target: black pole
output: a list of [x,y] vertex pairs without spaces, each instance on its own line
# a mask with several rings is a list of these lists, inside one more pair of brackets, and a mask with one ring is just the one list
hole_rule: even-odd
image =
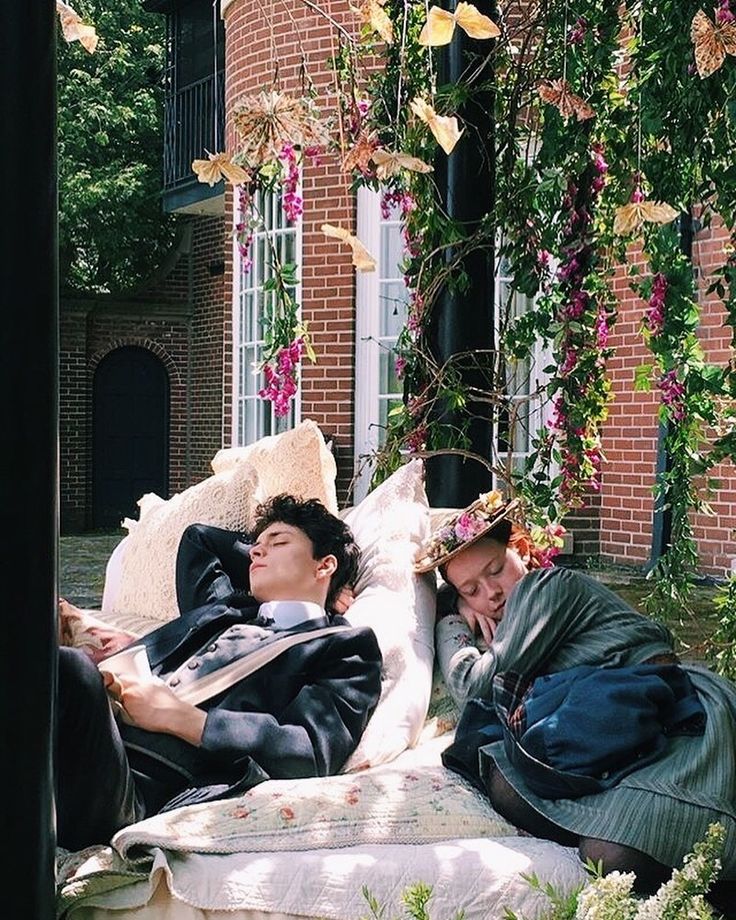
[[0,672],[3,723],[0,729],[4,754],[3,828],[6,839],[2,915],[15,920],[51,920],[55,915],[55,837],[52,753],[56,655],[57,515],[58,346],[56,123],[56,16],[54,0],[32,0],[0,4],[0,124],[4,125],[0,157],[3,211],[0,234],[0,291],[4,302],[0,338],[0,384],[3,436],[0,517],[4,577],[2,605],[3,660]]
[[[659,495],[654,503],[652,522],[652,533],[650,553],[649,568],[654,568],[658,561],[667,551],[672,539],[672,508],[663,501],[663,497]],[[669,423],[660,422],[658,428],[655,478],[658,483],[672,470],[672,459],[667,450],[666,441],[669,431]],[[690,210],[681,212],[679,219],[679,238],[680,250],[692,262],[694,223]]]
[[[486,352],[475,361],[463,362],[461,373],[463,383],[486,391],[493,386],[492,362],[489,355],[494,343],[494,300],[495,290],[494,247],[492,239],[484,248],[468,252],[462,259],[461,267],[469,279],[469,287],[461,292],[446,285],[433,312],[429,333],[430,346],[437,363],[444,364],[451,356],[469,352]],[[488,62],[473,85],[482,84],[458,113],[465,131],[449,157],[440,149],[435,161],[435,178],[448,216],[461,223],[467,235],[477,229],[481,220],[494,210],[495,174],[492,68]],[[455,455],[437,455],[427,460],[427,488],[430,504],[436,507],[458,507],[466,505],[491,486],[490,472],[482,463]],[[457,83],[464,74],[478,66],[493,48],[493,41],[471,39],[458,26],[450,44],[443,49],[439,70],[439,85]],[[469,451],[491,460],[493,429],[488,404],[475,403],[462,410],[444,410],[436,421],[458,427],[469,418]],[[480,12],[495,20],[494,4],[488,0],[480,0],[476,5]],[[455,250],[446,252],[446,260],[451,263],[459,255]]]

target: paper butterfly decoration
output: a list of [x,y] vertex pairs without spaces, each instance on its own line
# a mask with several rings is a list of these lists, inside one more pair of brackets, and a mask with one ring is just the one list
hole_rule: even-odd
[[393,26],[390,18],[383,8],[386,0],[365,0],[358,6],[351,5],[351,10],[361,16],[364,23],[369,25],[388,44],[393,43]]
[[429,10],[427,21],[422,29],[418,40],[421,45],[432,46],[441,46],[447,44],[451,41],[457,24],[470,37],[476,39],[489,39],[497,37],[501,34],[497,25],[488,17],[480,13],[474,5],[466,2],[459,2],[454,13],[435,6]]
[[631,202],[618,208],[615,214],[613,230],[617,235],[628,236],[638,231],[645,222],[664,224],[669,223],[677,217],[679,212],[674,208],[665,202],[641,200]]
[[544,102],[554,105],[566,120],[574,114],[579,121],[587,120],[595,116],[595,110],[580,97],[573,93],[568,82],[562,78],[547,83],[543,83],[538,86],[538,94]]
[[454,148],[462,134],[462,130],[458,126],[458,122],[455,116],[438,116],[432,107],[417,96],[410,104],[411,109],[421,120],[427,124],[435,138],[448,156]]
[[365,272],[374,271],[376,268],[376,261],[357,237],[351,234],[345,229],[341,227],[328,224],[322,224],[321,229],[324,234],[330,237],[338,239],[346,243],[351,247],[352,253],[352,262],[357,270]]
[[691,24],[691,38],[694,44],[696,68],[702,80],[719,69],[723,64],[727,54],[736,55],[736,22],[732,21],[714,24],[702,10],[697,10]]
[[392,152],[382,149],[378,149],[372,154],[372,159],[376,166],[376,177],[381,180],[397,174],[402,169],[422,173],[428,173],[433,171],[433,167],[416,157],[400,152]]
[[239,152],[247,165],[258,166],[277,159],[285,145],[325,147],[329,144],[330,138],[326,125],[321,120],[318,109],[309,97],[292,97],[280,92],[272,90],[241,98],[233,108],[233,123],[242,141]]
[[344,172],[350,172],[354,169],[358,169],[363,175],[369,175],[371,172],[370,162],[379,142],[374,134],[361,131],[353,146],[347,152],[344,157],[342,167]]
[[209,159],[195,159],[192,163],[192,169],[200,182],[213,186],[224,178],[234,186],[242,184],[250,180],[250,174],[240,166],[231,162],[230,154],[225,152],[212,154],[205,150]]
[[70,43],[76,40],[90,53],[94,53],[98,42],[98,37],[94,27],[83,23],[81,18],[72,7],[60,0],[56,0],[56,10],[59,15],[64,39]]

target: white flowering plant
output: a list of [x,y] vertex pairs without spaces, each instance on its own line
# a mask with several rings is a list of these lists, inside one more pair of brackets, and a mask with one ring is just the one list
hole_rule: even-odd
[[[656,893],[648,897],[638,895],[634,892],[635,874],[615,871],[603,876],[601,866],[588,861],[586,868],[591,876],[591,881],[563,894],[552,885],[543,882],[534,874],[522,875],[531,887],[547,896],[550,906],[537,920],[716,920],[720,916],[704,898],[721,871],[720,857],[725,841],[725,829],[721,823],[710,824],[704,840],[696,843],[691,853],[685,857],[682,868],[673,870],[670,880],[662,884]],[[417,883],[408,887],[402,894],[404,913],[402,920],[432,920],[429,909],[433,889],[424,883]],[[365,885],[362,890],[371,914],[361,920],[388,920],[385,907],[380,904]],[[523,916],[505,907],[504,920],[528,920]],[[464,912],[459,909],[450,920],[463,920]]]
[[[692,852],[685,857],[682,868],[673,870],[670,880],[662,884],[656,893],[648,897],[637,896],[633,890],[635,879],[634,873],[613,872],[604,876],[599,868],[589,863],[586,867],[592,876],[592,881],[567,897],[562,897],[550,886],[543,886],[535,876],[528,876],[527,881],[534,887],[545,892],[551,899],[550,909],[541,920],[685,920],[715,920],[718,915],[705,899],[705,895],[719,875],[721,867],[720,855],[725,841],[725,828],[719,822],[710,825],[705,839],[695,844]],[[504,920],[525,920],[507,908]]]

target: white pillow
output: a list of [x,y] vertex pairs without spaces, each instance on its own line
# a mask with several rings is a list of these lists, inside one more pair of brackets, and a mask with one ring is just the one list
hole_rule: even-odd
[[210,465],[216,474],[232,468],[237,462],[246,461],[256,469],[258,476],[258,486],[256,498],[260,501],[281,493],[287,493],[303,499],[315,498],[321,501],[329,511],[336,515],[338,507],[335,482],[336,478],[336,463],[317,424],[312,420],[306,419],[294,428],[277,435],[264,437],[248,446],[222,449],[217,452]]
[[376,634],[384,657],[382,693],[378,705],[356,750],[343,768],[343,772],[352,772],[390,761],[417,742],[427,714],[432,684],[436,583],[432,574],[418,576],[413,573],[412,563],[417,549],[427,537],[429,529],[429,509],[424,484],[424,465],[416,458],[400,468],[371,492],[358,506],[343,513],[342,517],[352,530],[363,554],[356,590],[356,599],[346,615],[352,625],[372,627]]
[[[123,525],[129,529],[124,548],[119,555],[119,580],[113,596],[107,595],[105,613],[115,618],[112,622],[122,625],[117,615],[134,616],[150,621],[151,629],[178,615],[175,585],[175,563],[181,535],[188,525],[199,522],[238,531],[252,528],[258,480],[255,469],[248,463],[242,462],[206,479],[165,501],[151,492],[138,502],[141,511],[139,521],[127,519]],[[142,622],[136,631],[144,631]]]
[[121,543],[114,566],[107,573],[103,604],[104,615],[111,623],[140,633],[178,615],[175,590],[175,565],[179,539],[188,524],[198,522],[240,531],[252,528],[257,503],[283,492],[303,498],[318,498],[332,513],[337,513],[336,464],[315,421],[306,420],[294,428],[278,435],[265,437],[249,446],[219,450],[211,462],[214,475],[166,501],[153,493],[145,494],[138,502],[140,509],[139,521],[124,521],[130,533]]

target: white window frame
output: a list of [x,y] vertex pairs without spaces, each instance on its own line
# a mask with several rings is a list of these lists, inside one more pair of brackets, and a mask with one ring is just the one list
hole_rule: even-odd
[[[380,264],[381,250],[381,193],[361,186],[357,194],[357,235],[370,252],[376,256],[378,263],[376,272],[358,273],[356,279],[356,327],[354,421],[355,432],[353,501],[358,502],[367,494],[373,469],[365,460],[379,448],[379,387],[380,367],[379,354],[380,324],[379,296],[383,270]],[[538,340],[529,356],[530,376],[530,390],[540,387],[539,406],[529,418],[529,436],[533,437],[549,418],[551,406],[542,389],[545,381],[541,371],[551,360],[551,349]],[[502,275],[498,261],[494,277],[495,317],[494,338],[499,341],[502,285],[510,279]],[[514,452],[512,443],[511,459],[512,466],[530,453]],[[498,451],[498,428],[495,430],[494,460],[505,459]],[[492,486],[500,488],[505,484],[494,474]]]
[[[301,384],[293,400],[291,413],[284,417],[277,417],[272,404],[270,415],[270,431],[258,432],[255,438],[245,444],[241,443],[240,424],[241,405],[245,414],[248,410],[248,404],[258,405],[260,397],[245,396],[241,391],[240,384],[242,371],[241,362],[241,349],[246,343],[241,341],[240,308],[243,291],[244,276],[241,257],[236,239],[233,232],[233,265],[232,324],[232,390],[231,439],[232,446],[244,446],[266,435],[279,433],[297,425],[301,419]],[[275,230],[278,235],[285,231],[294,232],[294,253],[297,266],[297,283],[294,295],[299,302],[302,281],[301,269],[303,254],[302,239],[303,231],[301,216],[292,226]],[[274,230],[260,228],[254,232],[251,250],[254,268],[257,257],[257,239]],[[233,228],[240,220],[236,193],[234,203]],[[273,202],[273,207],[282,207],[278,192],[270,192],[271,198],[278,197],[279,201]],[[263,339],[254,339],[246,344],[257,347],[262,346]]]
[[[550,416],[551,410],[550,402],[544,391],[547,376],[541,370],[552,361],[552,353],[549,345],[538,338],[528,357],[529,369],[529,393],[538,392],[537,405],[529,414],[528,423],[529,429],[528,438],[533,438],[544,425]],[[495,302],[494,318],[495,322],[494,334],[496,342],[500,342],[500,325],[502,312],[505,308],[503,297],[503,285],[511,283],[513,277],[502,272],[501,260],[497,257],[494,278]],[[511,468],[516,469],[531,453],[530,449],[524,452],[515,450],[515,446],[513,436],[510,444]],[[508,463],[508,454],[501,454],[498,447],[499,431],[497,426],[495,434],[495,448],[499,462],[505,459]],[[528,395],[515,397],[513,393],[507,395],[511,403],[529,399]],[[533,302],[533,298],[515,291],[512,296],[516,299],[521,298]],[[504,484],[494,475],[494,488],[499,488]],[[505,372],[505,368],[499,366],[499,372]]]
[[379,397],[392,395],[380,393],[380,356],[383,345],[389,337],[381,335],[380,289],[383,281],[395,281],[394,275],[386,275],[386,267],[382,266],[381,229],[384,223],[381,212],[381,192],[362,186],[357,192],[357,236],[378,261],[376,271],[358,273],[356,277],[356,324],[354,426],[355,431],[353,501],[358,502],[367,494],[374,466],[366,461],[378,448],[381,428]]

